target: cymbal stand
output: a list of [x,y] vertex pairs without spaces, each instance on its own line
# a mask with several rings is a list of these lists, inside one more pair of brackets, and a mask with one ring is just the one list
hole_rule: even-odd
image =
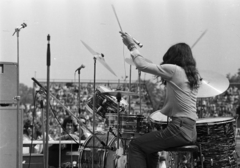
[[119,149],[119,145],[120,133],[119,134],[120,130],[120,105],[121,97],[122,97],[120,92],[119,91],[116,95],[117,103],[118,101],[117,111],[118,119],[117,124],[118,122],[117,127],[117,149]]
[[[93,127],[92,125],[93,131],[93,147],[94,149],[95,143],[95,120],[96,106],[96,102],[95,97],[96,99],[95,95],[96,97],[96,90],[95,92],[96,86],[96,81],[95,83],[96,79],[96,57],[92,58],[94,59],[94,76],[93,91]],[[93,149],[92,156],[92,168],[94,168],[94,154],[95,150]]]
[[202,103],[203,99],[204,98],[200,98],[199,102],[201,103],[199,103],[200,109],[199,114],[199,118],[203,118],[203,101]]
[[[131,92],[131,72],[132,66],[130,65],[129,79],[129,92]],[[129,105],[129,110],[128,114],[130,115],[131,107],[131,96],[129,96],[129,103],[128,101]]]
[[58,148],[59,152],[59,168],[61,168],[61,137],[62,133],[61,135],[62,131],[61,124],[59,127],[59,138],[60,136],[59,141],[59,150]]
[[140,116],[142,114],[141,111],[141,71],[139,69],[138,71],[138,85],[139,95],[139,99],[140,103],[139,101],[140,106],[139,104],[140,112]]

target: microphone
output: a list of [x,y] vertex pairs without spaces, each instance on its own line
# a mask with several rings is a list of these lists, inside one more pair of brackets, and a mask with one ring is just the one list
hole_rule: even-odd
[[26,23],[22,23],[20,27],[14,29],[16,30],[14,31],[13,35],[13,37],[15,33],[18,32],[23,28],[27,27],[27,24]]
[[50,45],[50,36],[48,33],[47,40],[48,41],[47,48],[47,66],[50,66],[51,62],[51,58]]
[[83,68],[85,68],[85,65],[82,64],[79,68],[77,68],[75,72],[82,69]]
[[26,23],[22,23],[20,27],[16,29],[20,29],[19,30],[28,26],[27,25]]

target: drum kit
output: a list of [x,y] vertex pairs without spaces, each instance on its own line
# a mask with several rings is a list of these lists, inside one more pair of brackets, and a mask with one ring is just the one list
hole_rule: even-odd
[[[99,167],[108,168],[123,168],[127,167],[127,152],[129,143],[132,139],[155,130],[159,130],[163,129],[167,126],[169,118],[158,111],[154,112],[147,118],[142,115],[129,115],[127,112],[128,103],[124,100],[122,100],[122,95],[127,96],[140,95],[140,90],[139,93],[117,90],[111,90],[110,88],[103,86],[99,86],[95,90],[95,96],[92,97],[87,101],[86,108],[89,112],[105,119],[106,123],[106,132],[101,132],[93,133],[85,142],[81,148],[79,158],[79,164],[81,168]],[[201,118],[196,121],[197,129],[197,143],[202,144],[202,151],[204,159],[204,167],[236,167],[235,146],[236,146],[235,135],[236,119],[231,117],[220,117],[216,118]],[[201,82],[197,98],[204,98],[217,96],[227,90],[229,83],[228,79],[222,75],[211,71],[199,71]],[[116,75],[101,57],[100,61],[112,74]],[[84,46],[95,56],[100,54],[91,49],[87,44],[83,42]],[[125,59],[125,60],[130,66],[135,65],[130,57]],[[196,165],[198,168],[200,165]],[[148,62],[152,61],[146,60]]]
[[[131,96],[138,95],[141,99],[141,90],[137,93],[128,91],[114,90],[104,86],[95,87],[96,59],[114,75],[117,76],[110,67],[106,63],[103,54],[96,52],[85,43],[82,41],[83,44],[94,57],[94,83],[93,88],[94,92],[92,97],[87,101],[86,108],[89,112],[93,114],[93,129],[91,130],[83,124],[83,125],[91,134],[79,148],[79,168],[89,168],[93,167],[108,168],[127,168],[127,155],[129,142],[134,138],[141,136],[152,131],[164,129],[168,123],[168,118],[158,111],[154,112],[147,118],[142,115],[140,109],[140,115],[131,115],[127,113],[127,108],[129,105],[121,96]],[[197,131],[198,135],[197,142],[202,144],[202,148],[204,157],[204,163],[205,167],[236,167],[236,160],[234,156],[236,143],[234,132],[236,126],[234,118],[229,117],[227,118],[222,117],[220,118],[209,118],[199,119],[197,122]],[[213,72],[207,71],[200,71],[201,81],[199,92],[197,96],[199,98],[212,97],[221,94],[229,87],[229,80],[223,76]],[[106,120],[106,127],[107,131],[103,132],[95,132],[95,115],[99,116]],[[74,114],[59,101],[57,101],[66,111],[74,117]],[[46,93],[46,89],[36,80],[32,78],[37,85]],[[131,65],[135,65],[130,59],[124,60]],[[56,100],[57,100],[50,92],[49,94]],[[77,118],[75,119],[81,123],[81,121]]]
[[[138,93],[119,90],[113,90],[105,86],[98,86],[95,90],[95,77],[94,80],[94,93],[92,97],[88,99],[85,107],[89,112],[93,114],[93,119],[95,114],[104,119],[106,124],[104,132],[95,132],[95,126],[93,123],[93,131],[83,125],[91,134],[79,148],[79,168],[90,168],[94,167],[107,168],[127,168],[127,161],[128,145],[132,139],[138,137],[155,130],[161,130],[167,127],[169,118],[158,111],[153,112],[148,118],[142,115],[132,115],[128,114],[127,109],[130,105],[121,96],[129,96],[140,95],[140,89]],[[235,133],[236,123],[236,119],[232,117],[220,117],[216,118],[201,118],[196,121],[197,133],[197,143],[201,144],[202,148],[202,152],[204,159],[204,167],[208,168],[231,167],[237,167],[236,157],[237,155],[235,150],[236,144]],[[229,83],[228,79],[217,73],[209,71],[200,71],[201,82],[197,98],[203,98],[212,97],[220,94],[227,90]],[[102,55],[94,51],[82,41],[85,46],[94,56],[99,61],[113,74],[116,75],[106,63]],[[36,84],[38,84],[44,91],[44,87],[39,82],[32,78]],[[135,65],[130,59],[124,60],[131,65]],[[74,116],[74,114],[67,108],[64,109]],[[58,100],[52,94],[49,95]],[[65,106],[59,101],[59,105]],[[201,167],[197,163],[195,167]],[[172,160],[173,157],[168,159]]]
[[[95,110],[93,104],[93,98],[89,99],[86,106],[87,110],[92,113],[96,111],[97,115],[105,119],[107,131],[105,132],[99,132],[87,138],[80,151],[79,159],[80,167],[85,168],[95,167],[112,168],[127,168],[127,152],[129,143],[132,139],[155,130],[161,130],[167,127],[168,121],[170,119],[159,111],[154,112],[147,118],[142,115],[129,115],[126,111],[128,105],[126,101],[121,99],[122,94],[123,95],[131,96],[137,93],[118,90],[114,91],[104,86],[99,86],[96,90],[96,105]],[[236,147],[235,134],[236,120],[232,117],[219,117],[217,118],[201,118],[196,121],[197,131],[197,143],[202,144],[202,151],[204,159],[204,167],[237,167],[235,145]],[[224,92],[229,86],[228,80],[219,74],[208,71],[200,71],[201,79],[201,83],[198,95],[198,98],[202,98],[215,96]],[[97,136],[97,140],[93,143],[94,136]],[[105,147],[101,144],[105,144],[109,147]],[[200,164],[195,166],[200,168]]]

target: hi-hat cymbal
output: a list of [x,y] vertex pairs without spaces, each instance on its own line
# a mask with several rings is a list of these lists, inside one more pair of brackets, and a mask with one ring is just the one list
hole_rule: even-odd
[[118,94],[129,96],[138,95],[138,93],[125,91],[115,90],[117,91],[110,91],[103,92],[101,93],[105,94],[113,96],[116,96]]
[[[135,67],[135,64],[132,59],[133,58],[125,58],[125,62],[126,62],[131,65],[134,65]],[[145,61],[146,61],[150,63],[153,63],[151,61],[145,58],[144,57]]]
[[88,45],[83,41],[81,41],[83,44],[92,55],[106,68],[114,75],[117,76],[114,72],[106,62],[104,58],[104,55],[95,51]]
[[204,70],[200,70],[199,72],[201,79],[201,83],[198,92],[197,97],[199,98],[212,97],[221,94],[227,90],[229,86],[229,80],[224,76],[215,72]]

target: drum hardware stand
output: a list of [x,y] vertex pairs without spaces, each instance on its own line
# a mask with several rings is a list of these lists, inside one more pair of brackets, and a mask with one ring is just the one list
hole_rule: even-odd
[[111,135],[114,135],[116,138],[117,136],[113,131],[111,127],[110,127],[108,132],[107,135],[109,135],[109,132],[113,134]]
[[117,111],[118,115],[118,119],[117,124],[118,122],[117,127],[117,149],[119,149],[119,141],[120,135],[119,131],[120,127],[119,128],[120,122],[120,108],[121,94],[119,91],[116,95],[117,103],[118,101]]
[[[93,148],[95,145],[95,116],[96,108],[95,110],[96,106],[96,99],[95,101],[96,97],[96,90],[95,92],[96,86],[96,57],[93,57],[94,61],[94,77],[93,90],[94,94],[93,92],[93,133],[92,131],[93,135]],[[95,152],[93,149],[92,156],[92,168],[94,168],[94,152]]]
[[[131,93],[131,72],[132,66],[130,65],[129,79],[129,90]],[[131,96],[129,96],[129,103],[128,101],[129,105],[129,110],[128,114],[130,115],[131,107]]]
[[[61,138],[59,140],[59,168],[61,168]],[[59,130],[60,136],[58,137],[62,137],[61,136],[62,130],[60,125]]]
[[138,82],[139,96],[139,102],[140,100],[139,104],[140,104],[139,106],[140,110],[139,108],[140,112],[140,116],[142,114],[141,109],[141,72],[142,71],[138,70]]

